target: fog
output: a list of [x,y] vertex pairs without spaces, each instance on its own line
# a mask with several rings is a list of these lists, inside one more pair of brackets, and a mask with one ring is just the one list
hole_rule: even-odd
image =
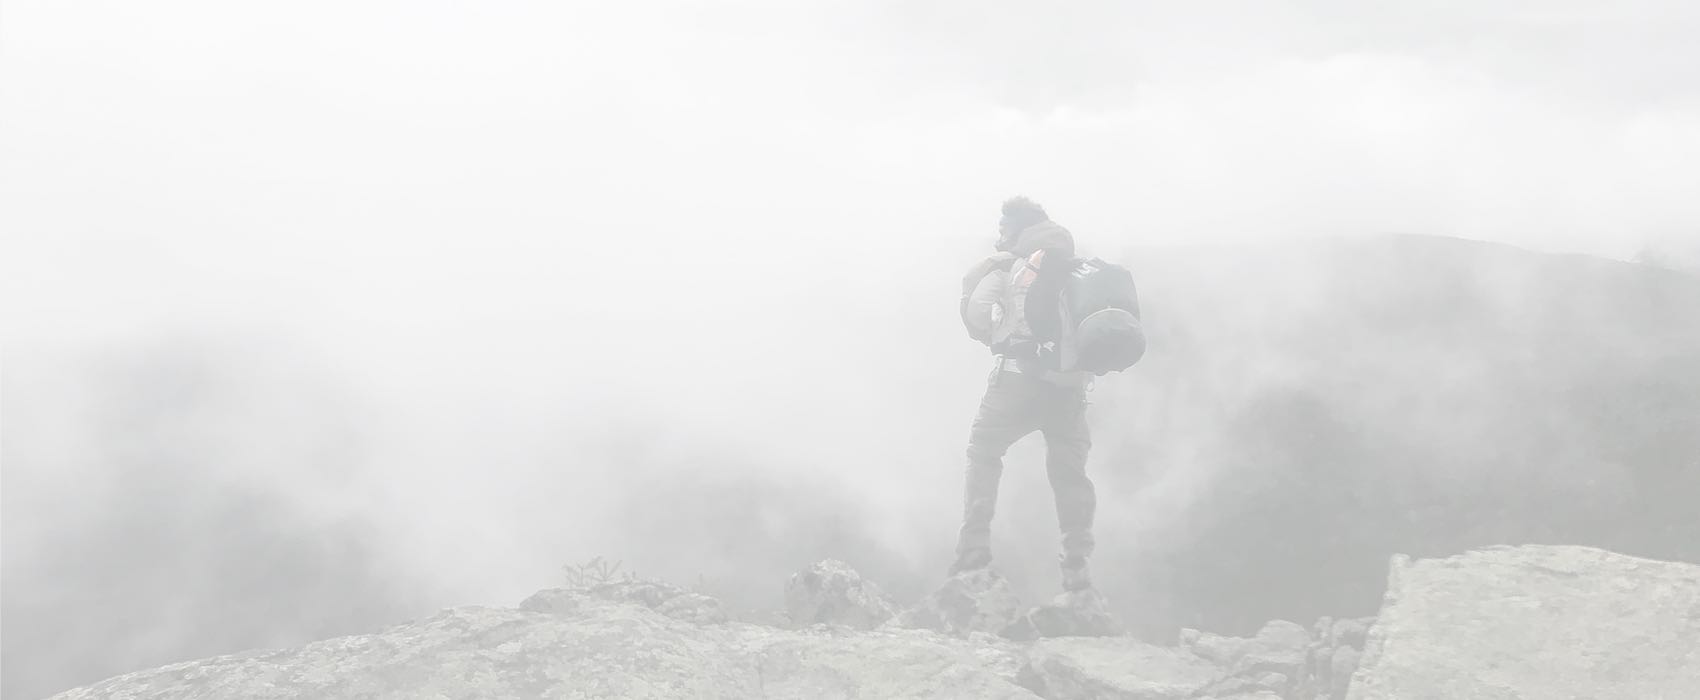
[[[1338,267],[1287,252],[1326,241],[1421,233],[1681,268],[1700,261],[1700,10],[1679,2],[1438,2],[1401,10],[1348,3],[1073,3],[1062,9],[1002,3],[290,3],[286,4],[7,2],[0,14],[0,224],[5,346],[0,368],[4,524],[4,695],[30,698],[170,661],[378,629],[449,605],[506,605],[560,580],[560,566],[602,554],[640,572],[703,585],[738,606],[777,605],[786,574],[833,555],[913,597],[943,576],[961,508],[962,449],[990,362],[955,317],[957,286],[965,267],[989,251],[1003,198],[1031,195],[1092,254],[1131,262],[1154,327],[1150,360],[1099,383],[1093,464],[1104,530],[1157,533],[1187,519],[1212,470],[1172,468],[1224,450],[1197,421],[1230,414],[1296,373],[1275,359],[1219,353],[1208,385],[1165,385],[1188,311],[1234,310],[1218,339],[1268,335],[1256,322],[1269,308],[1308,313],[1337,301],[1343,289],[1320,282],[1270,291],[1256,272],[1228,265],[1188,280],[1160,260],[1274,260],[1300,281]],[[1025,590],[1044,593],[1055,524],[1034,443],[1012,451],[997,528]],[[1555,310],[1494,267],[1489,296],[1514,312]],[[1678,324],[1668,336],[1616,338],[1613,353],[1658,359],[1693,329]],[[1488,369],[1467,364],[1449,382],[1481,381]],[[1203,307],[1173,302],[1186,291],[1207,293]],[[1392,294],[1363,278],[1349,294]]]

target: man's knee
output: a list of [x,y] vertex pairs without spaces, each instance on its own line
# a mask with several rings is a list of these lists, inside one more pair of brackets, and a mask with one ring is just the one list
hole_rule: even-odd
[[1068,477],[1085,474],[1091,446],[1089,440],[1081,439],[1070,439],[1058,436],[1047,436],[1047,452],[1046,456],[1047,470],[1055,476]]
[[970,440],[966,452],[966,456],[971,468],[996,468],[1001,469],[1002,459],[1007,453],[1009,445],[996,442],[979,440]]
[[971,433],[966,452],[967,457],[971,465],[1001,468],[1002,460],[1014,443],[1034,429],[1007,421],[994,427],[989,420],[984,424],[977,424]]

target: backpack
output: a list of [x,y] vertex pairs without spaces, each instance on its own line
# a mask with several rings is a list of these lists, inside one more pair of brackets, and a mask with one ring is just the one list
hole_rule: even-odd
[[1131,273],[1124,267],[1096,258],[1085,259],[1067,256],[1061,250],[1041,250],[1028,257],[1016,260],[1006,279],[1007,322],[994,331],[993,349],[1000,354],[1033,360],[1049,370],[1064,372],[1080,371],[1099,376],[1128,369],[1145,354],[1146,341],[1140,321],[1137,293]]
[[1146,348],[1146,340],[1140,320],[1137,290],[1131,273],[1127,268],[1097,258],[1075,259],[1067,277],[1061,281],[1059,299],[1061,324],[1067,331],[1057,364],[1062,371],[1084,371],[1099,376],[1128,369],[1142,358]]

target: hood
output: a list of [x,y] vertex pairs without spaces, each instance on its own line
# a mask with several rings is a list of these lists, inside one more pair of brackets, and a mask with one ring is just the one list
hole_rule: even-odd
[[1022,229],[1017,236],[1013,246],[1008,249],[1017,256],[1025,258],[1042,249],[1062,249],[1067,257],[1074,257],[1074,241],[1070,231],[1051,221],[1047,220]]

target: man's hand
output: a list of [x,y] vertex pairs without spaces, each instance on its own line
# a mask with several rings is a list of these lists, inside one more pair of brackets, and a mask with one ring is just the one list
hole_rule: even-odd
[[986,258],[973,266],[963,279],[962,296],[964,300],[971,294],[985,276],[996,270],[1008,268],[1017,259],[1013,253],[1005,252],[999,252]]

